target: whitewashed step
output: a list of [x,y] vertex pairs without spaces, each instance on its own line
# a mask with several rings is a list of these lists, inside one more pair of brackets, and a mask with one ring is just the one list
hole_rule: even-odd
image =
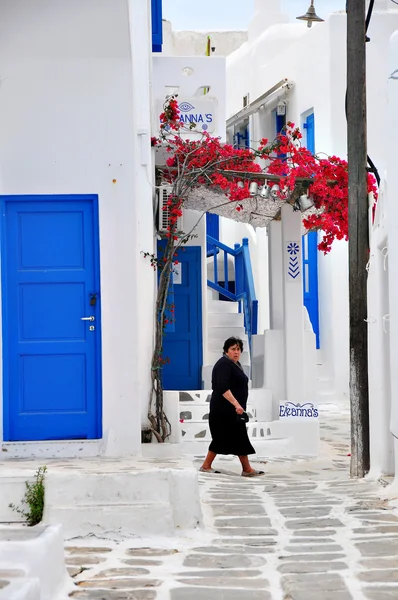
[[109,472],[104,464],[104,468],[95,472],[81,471],[74,472],[69,470],[65,472],[59,471],[47,474],[46,481],[46,504],[54,506],[95,505],[125,503],[129,504],[152,503],[168,503],[170,491],[169,473],[167,469],[132,472]]
[[244,317],[243,313],[212,313],[208,315],[208,323],[209,331],[211,327],[212,328],[244,328]]
[[[236,325],[234,326],[221,326],[212,326],[208,328],[208,336],[210,340],[222,340],[224,341],[230,337],[236,337],[240,338],[244,342],[248,341],[246,332],[243,326]],[[235,316],[234,314],[230,316]]]
[[113,504],[108,503],[92,505],[92,503],[67,506],[66,505],[54,507],[50,513],[51,522],[60,522],[64,524],[64,535],[67,540],[75,537],[96,536],[116,540],[139,536],[172,535],[175,529],[172,507],[169,502],[149,503],[138,504],[134,503],[119,503]]
[[[0,527],[0,564],[2,569],[17,569],[24,572],[26,580],[16,578],[13,594],[11,584],[3,589],[7,592],[3,597],[9,600],[54,600],[60,597],[60,593],[69,583],[70,579],[66,569],[64,555],[64,542],[62,529],[59,523],[49,528],[41,524],[34,527],[30,527],[14,525]],[[40,592],[37,596],[38,585]]]
[[40,583],[39,579],[31,578],[19,578],[10,580],[6,586],[0,589],[0,600],[41,600],[42,596],[41,595]]
[[114,540],[135,536],[170,535],[177,529],[188,529],[195,528],[201,520],[201,510],[196,471],[190,463],[158,467],[156,461],[150,462],[144,467],[133,461],[126,463],[122,461],[105,460],[88,463],[83,467],[69,468],[49,471],[46,478],[46,499],[44,517],[44,522],[50,524],[62,522],[65,533],[65,537],[69,539],[76,536],[95,535]]
[[238,303],[232,302],[213,300],[209,300],[207,304],[207,312],[210,314],[217,314],[234,313],[238,314]]

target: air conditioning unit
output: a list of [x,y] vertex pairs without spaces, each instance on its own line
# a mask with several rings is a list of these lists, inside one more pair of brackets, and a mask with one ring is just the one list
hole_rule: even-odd
[[[171,194],[173,189],[171,185],[161,185],[158,190],[159,196],[158,224],[158,232],[164,232],[168,231],[169,224],[170,220],[170,216],[169,209],[167,206],[167,202]],[[177,231],[183,231],[183,220],[180,216],[177,221]]]

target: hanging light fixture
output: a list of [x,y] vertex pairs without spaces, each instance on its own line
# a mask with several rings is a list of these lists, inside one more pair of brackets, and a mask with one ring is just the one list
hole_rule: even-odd
[[312,27],[312,23],[315,22],[322,22],[325,20],[321,18],[316,14],[316,13],[314,5],[314,0],[311,0],[311,5],[308,9],[306,14],[298,17],[296,18],[299,20],[307,21],[307,25],[309,28]]
[[264,199],[265,199],[269,198],[270,194],[270,188],[268,184],[266,182],[262,187],[260,191],[260,197]]
[[251,182],[249,188],[249,192],[252,197],[256,196],[258,192],[258,184],[255,182]]
[[300,198],[298,202],[300,210],[304,213],[307,209],[308,210],[314,206],[314,202],[313,199],[306,194],[305,194],[300,197]]
[[271,198],[275,201],[278,200],[280,200],[280,196],[279,195],[280,189],[278,185],[276,184],[274,184],[271,189],[270,194]]

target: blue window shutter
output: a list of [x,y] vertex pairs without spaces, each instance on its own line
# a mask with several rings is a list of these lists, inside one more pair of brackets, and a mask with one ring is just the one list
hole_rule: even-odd
[[306,134],[306,146],[309,151],[313,154],[315,154],[315,131],[314,112],[307,117],[305,124]]
[[161,52],[162,50],[163,37],[162,26],[162,0],[151,0],[152,31],[152,52]]

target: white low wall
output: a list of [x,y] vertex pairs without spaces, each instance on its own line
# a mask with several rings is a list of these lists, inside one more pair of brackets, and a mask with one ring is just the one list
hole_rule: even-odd
[[57,600],[61,594],[71,591],[73,586],[66,569],[64,555],[64,542],[61,525],[46,527],[41,524],[31,528],[21,526],[5,527],[0,527],[0,563],[2,568],[19,569],[24,572],[27,578],[35,578],[39,580],[41,593],[40,600]]

